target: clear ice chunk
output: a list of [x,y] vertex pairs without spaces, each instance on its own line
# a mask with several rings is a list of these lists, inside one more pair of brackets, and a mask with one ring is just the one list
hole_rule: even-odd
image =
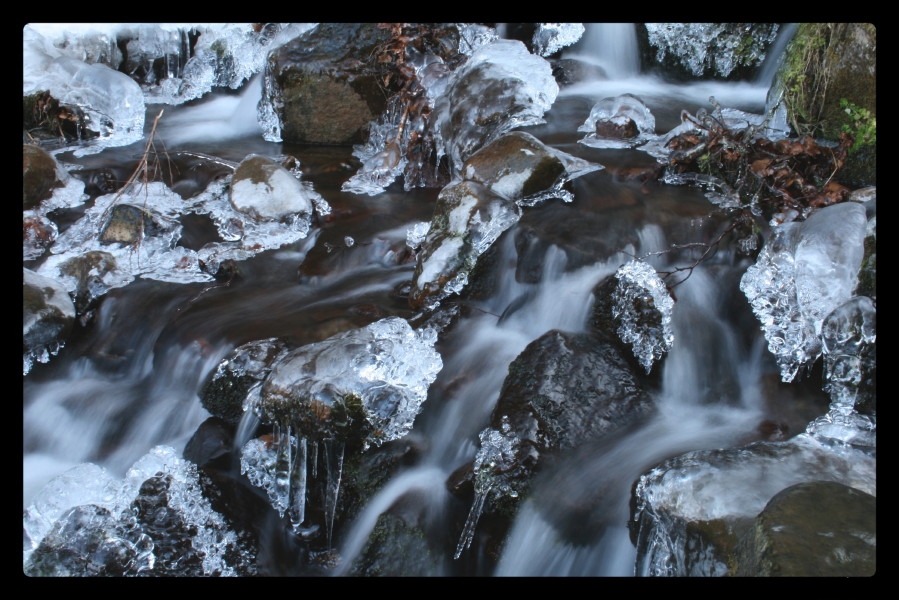
[[807,221],[786,223],[775,228],[755,263],[748,268],[741,279],[740,287],[761,325],[770,351],[777,360],[783,382],[791,382],[800,370],[811,366],[822,354],[821,330],[824,318],[851,296],[858,282],[857,274],[863,257],[867,221],[865,209],[860,203],[845,202],[820,209],[810,215]]

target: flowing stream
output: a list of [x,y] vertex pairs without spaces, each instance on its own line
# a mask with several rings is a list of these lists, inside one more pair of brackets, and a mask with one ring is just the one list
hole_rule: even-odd
[[[631,484],[643,471],[666,458],[694,449],[731,447],[759,439],[762,423],[775,423],[793,436],[827,410],[828,403],[814,372],[807,383],[783,384],[738,283],[749,262],[723,247],[675,288],[674,345],[664,362],[655,366],[659,384],[652,392],[658,414],[642,428],[576,450],[539,478],[533,494],[520,509],[498,560],[476,543],[456,560],[452,558],[468,508],[447,494],[446,478],[476,455],[478,433],[487,426],[509,365],[528,344],[549,330],[587,331],[593,286],[629,259],[634,247],[613,241],[637,236],[644,255],[681,243],[684,230],[709,228],[714,207],[697,188],[636,183],[618,175],[628,168],[652,165],[655,160],[639,150],[601,150],[578,144],[578,129],[597,100],[627,92],[640,96],[655,115],[659,133],[677,126],[681,109],[694,113],[714,96],[721,105],[758,113],[763,111],[767,82],[668,84],[637,72],[632,28],[603,24],[604,32],[592,28],[565,56],[592,57],[611,77],[562,89],[544,124],[527,131],[564,152],[607,166],[574,181],[575,199],[570,204],[554,200],[525,210],[525,217],[497,240],[494,295],[469,302],[469,311],[437,344],[444,363],[409,436],[424,449],[417,463],[402,470],[369,499],[360,514],[334,541],[345,567],[360,552],[379,515],[403,498],[446,548],[445,575],[498,575],[634,576],[635,549],[626,527]],[[198,395],[215,366],[237,345],[271,336],[287,336],[300,345],[328,336],[328,331],[366,324],[361,307],[376,307],[380,313],[409,317],[413,314],[392,292],[412,276],[414,265],[384,260],[394,241],[415,223],[430,220],[437,189],[402,190],[401,183],[374,197],[340,192],[340,184],[351,175],[352,148],[301,146],[263,141],[251,116],[261,88],[256,80],[240,93],[186,106],[166,107],[157,132],[168,151],[195,151],[237,163],[250,153],[297,156],[305,177],[339,214],[352,214],[287,247],[258,254],[240,264],[240,278],[219,287],[140,280],[109,292],[100,302],[89,327],[78,327],[59,354],[24,377],[23,508],[51,478],[82,462],[95,462],[119,477],[150,448],[164,443],[180,451],[207,416]],[[614,249],[607,258],[574,267],[557,243],[547,246],[539,280],[529,284],[516,277],[516,235],[526,226],[548,239],[565,240],[565,227],[580,215],[596,221]],[[576,545],[559,534],[577,528],[579,500],[590,505],[591,522],[602,524]],[[77,160],[86,167],[134,161],[134,146]],[[661,254],[651,260],[657,269],[677,267]],[[160,109],[150,105],[147,119],[150,123]]]

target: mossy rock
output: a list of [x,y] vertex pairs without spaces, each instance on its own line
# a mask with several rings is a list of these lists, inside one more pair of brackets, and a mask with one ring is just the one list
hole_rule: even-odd
[[846,163],[843,179],[856,184],[876,184],[876,27],[869,23],[805,23],[798,26],[795,36],[789,44],[775,80],[775,86],[782,86],[788,122],[798,136],[808,135],[836,142],[844,131],[856,138]]

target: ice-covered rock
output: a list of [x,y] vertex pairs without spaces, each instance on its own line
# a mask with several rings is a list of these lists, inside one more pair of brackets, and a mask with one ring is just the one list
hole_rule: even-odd
[[[59,475],[43,488],[23,513],[24,540],[23,559],[25,571],[36,576],[58,575],[71,576],[145,576],[149,574],[207,576],[232,576],[252,573],[249,557],[237,536],[200,491],[196,465],[178,457],[174,448],[158,445],[133,464],[122,479],[116,479],[103,468],[91,463],[83,463]],[[170,560],[169,553],[179,552],[181,562]]]
[[631,519],[631,537],[637,548],[636,575],[641,576],[723,576],[729,573],[727,551],[778,492],[798,483],[818,481],[837,482],[876,497],[876,460],[866,453],[849,447],[825,445],[807,434],[801,434],[785,442],[760,442],[737,448],[693,451],[667,460],[643,474],[635,483]]
[[43,276],[23,267],[23,374],[28,375],[35,361],[46,364],[63,347],[69,334],[74,326],[75,308],[67,289],[57,280]]
[[296,435],[316,441],[333,438],[358,443],[364,448],[404,436],[410,429],[427,396],[427,390],[442,367],[442,359],[433,347],[437,336],[431,332],[414,330],[403,318],[388,317],[360,329],[350,330],[292,351],[277,360],[262,385],[258,400],[253,409],[265,422],[278,423],[285,429],[290,426]]
[[520,218],[521,210],[516,203],[490,191],[487,187],[471,181],[465,181],[448,186],[440,192],[435,209],[435,214],[419,255],[409,296],[412,308],[434,307],[445,297],[460,292],[468,282],[468,275],[475,265],[479,256],[506,230]]
[[634,355],[649,374],[654,363],[669,351],[674,341],[674,336],[671,327],[671,321],[674,302],[664,283],[655,270],[648,263],[638,260],[633,260],[619,268],[615,275],[618,281],[613,297],[612,314],[619,324],[617,334],[624,343],[631,345]]
[[776,37],[779,27],[778,23],[748,25],[736,23],[645,23],[649,45],[655,48],[657,62],[666,64],[669,70],[679,67],[694,77],[711,76],[726,77],[739,68],[757,68],[765,58],[768,48]]
[[596,148],[631,148],[645,143],[655,137],[655,118],[642,99],[632,94],[623,94],[619,96],[602,99],[593,106],[588,118],[577,130],[588,133],[579,143]]
[[66,55],[57,49],[34,29],[26,26],[23,35],[23,96],[46,90],[62,105],[73,107],[82,118],[84,128],[93,132],[99,137],[89,145],[82,146],[75,150],[76,156],[97,153],[105,147],[129,145],[143,138],[146,107],[143,92],[138,84],[128,76],[104,64],[90,64]]
[[582,23],[539,23],[533,35],[531,44],[534,52],[540,56],[547,57],[580,40],[586,30]]
[[437,101],[435,109],[439,132],[454,171],[459,170],[466,159],[479,148],[514,128],[544,123],[543,115],[553,104],[559,91],[550,66],[546,60],[529,52],[523,42],[499,39],[475,49],[464,65],[456,70],[444,94]]

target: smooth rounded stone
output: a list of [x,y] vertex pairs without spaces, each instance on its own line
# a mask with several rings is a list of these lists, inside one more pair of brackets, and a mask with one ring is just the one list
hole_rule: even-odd
[[311,214],[313,210],[312,202],[301,182],[283,166],[264,156],[252,155],[244,160],[237,168],[232,179],[230,199],[232,206],[240,212],[258,219],[278,220],[293,214]]
[[112,207],[109,219],[103,229],[99,238],[102,243],[117,243],[132,244],[141,240],[147,232],[157,229],[148,212],[135,206],[124,204],[118,204]]
[[733,574],[739,576],[860,577],[873,576],[876,571],[876,497],[854,488],[836,482],[816,481],[801,483],[788,487],[773,497],[737,545],[734,560],[736,567]]
[[53,190],[64,186],[63,177],[64,172],[53,157],[40,147],[29,144],[23,144],[23,208],[27,210],[36,208],[42,201],[52,196]]
[[514,200],[548,189],[553,186],[566,169],[560,158],[531,134],[516,131],[505,135],[483,147],[466,160],[463,166],[462,173],[465,178],[481,183],[507,198]]

